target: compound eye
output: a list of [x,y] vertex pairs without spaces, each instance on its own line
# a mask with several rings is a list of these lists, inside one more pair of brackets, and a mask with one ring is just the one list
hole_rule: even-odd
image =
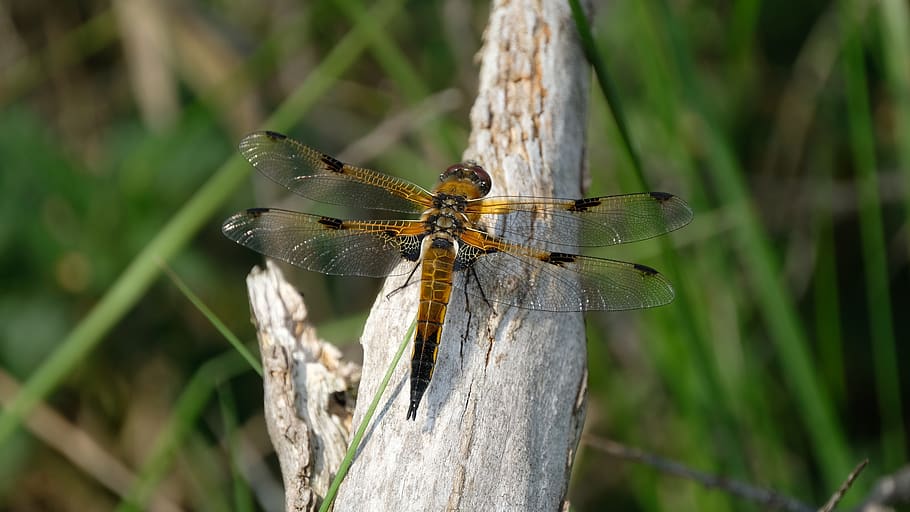
[[440,181],[446,181],[451,179],[464,180],[468,180],[477,186],[479,197],[485,196],[491,190],[491,177],[480,165],[471,161],[450,165],[440,176]]
[[469,166],[474,177],[473,181],[478,184],[481,191],[481,195],[484,196],[489,193],[492,185],[492,181],[490,175],[478,164],[474,163]]
[[457,163],[448,167],[440,176],[441,180],[453,175],[454,174],[460,174],[464,172],[465,164],[461,163]]

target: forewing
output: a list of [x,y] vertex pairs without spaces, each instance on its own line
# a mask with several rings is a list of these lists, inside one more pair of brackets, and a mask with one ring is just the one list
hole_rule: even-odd
[[260,173],[297,194],[324,203],[409,213],[421,213],[431,202],[431,196],[426,190],[410,182],[371,170],[346,164],[332,157],[277,133],[265,131],[250,134],[241,141],[239,147],[241,153]]
[[674,293],[669,282],[655,270],[643,265],[557,252],[541,251],[515,244],[472,230],[463,235],[457,262],[466,275],[462,285],[471,293],[490,301],[507,304],[527,309],[550,311],[607,311],[646,308],[663,305],[672,301]]
[[469,213],[480,213],[498,216],[487,220],[495,233],[520,242],[527,240],[533,245],[540,247],[554,247],[566,250],[573,247],[587,247],[613,245],[646,239],[672,231],[688,224],[693,218],[692,210],[685,201],[674,195],[658,192],[577,199],[511,197],[492,197],[469,202],[467,209]]
[[223,233],[230,239],[257,252],[289,263],[307,270],[334,275],[351,275],[373,277],[384,277],[392,273],[403,259],[415,261],[419,258],[421,223],[414,221],[352,221],[282,210],[259,208],[240,212],[228,218],[222,226]]

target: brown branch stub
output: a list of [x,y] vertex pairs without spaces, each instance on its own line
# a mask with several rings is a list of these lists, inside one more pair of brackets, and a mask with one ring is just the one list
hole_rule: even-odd
[[316,510],[344,456],[351,429],[350,411],[338,406],[338,398],[356,387],[360,369],[352,363],[341,361],[340,352],[332,345],[317,339],[315,331],[308,322],[306,308],[300,295],[284,278],[278,267],[268,261],[265,271],[255,267],[247,279],[253,321],[256,326],[263,363],[264,399],[268,431],[279,458],[285,486],[286,510]]

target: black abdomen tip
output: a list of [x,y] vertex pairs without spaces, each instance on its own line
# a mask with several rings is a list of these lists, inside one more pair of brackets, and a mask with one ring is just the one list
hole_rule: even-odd
[[417,409],[419,405],[420,400],[414,400],[412,399],[407,413],[406,420],[416,420],[416,415]]

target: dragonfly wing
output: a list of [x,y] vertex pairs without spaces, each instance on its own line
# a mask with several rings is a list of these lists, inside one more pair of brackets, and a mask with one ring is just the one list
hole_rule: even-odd
[[371,170],[346,164],[332,157],[275,132],[264,131],[250,134],[240,141],[239,150],[260,173],[297,194],[324,203],[408,213],[420,213],[431,204],[432,198],[426,190],[410,182]]
[[469,202],[468,212],[496,215],[495,232],[513,240],[529,240],[532,245],[543,247],[554,246],[565,250],[569,248],[613,245],[651,238],[685,226],[693,219],[693,213],[687,203],[678,197],[667,193],[653,192],[579,199],[511,197],[497,197],[481,199]]
[[258,208],[240,212],[228,218],[222,226],[223,233],[230,239],[261,254],[279,259],[304,269],[332,275],[351,275],[373,277],[384,277],[393,272],[402,260],[417,261],[420,253],[420,240],[424,227],[418,221],[352,221],[276,209]]
[[458,255],[458,264],[467,274],[464,285],[469,292],[491,301],[528,309],[550,311],[609,311],[645,308],[663,305],[672,301],[674,293],[669,282],[655,270],[643,265],[563,253],[537,250],[505,241],[474,230],[465,233]]

